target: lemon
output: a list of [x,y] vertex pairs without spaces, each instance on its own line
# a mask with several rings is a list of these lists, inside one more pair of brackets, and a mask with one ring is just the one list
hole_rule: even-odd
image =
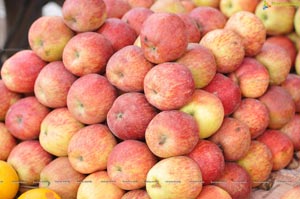
[[17,173],[13,167],[8,163],[2,160],[0,160],[0,199],[13,199],[16,195],[19,189],[19,178]]

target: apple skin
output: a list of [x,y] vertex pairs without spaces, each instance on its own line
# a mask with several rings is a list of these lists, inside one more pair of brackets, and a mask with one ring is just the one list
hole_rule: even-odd
[[192,0],[192,1],[196,6],[197,7],[206,6],[208,7],[219,8],[220,0]]
[[285,88],[289,93],[292,97],[293,101],[295,102],[296,112],[300,112],[300,95],[299,91],[300,87],[300,76],[297,74],[289,73],[286,79],[281,85],[281,87]]
[[281,195],[280,199],[297,199],[299,197],[300,193],[300,186],[296,186],[292,188],[291,188],[285,192],[284,191],[283,195]]
[[151,199],[146,190],[139,189],[135,190],[129,191],[123,195],[121,199]]
[[[104,198],[115,199],[119,199],[124,195],[125,191],[120,188],[117,185],[116,186],[108,175],[106,171],[97,171],[87,176],[80,185],[77,192],[77,199],[84,199],[88,198],[93,199]],[[91,193],[93,193],[93,196],[91,196]]]
[[206,185],[204,186],[203,186],[201,191],[197,198],[195,199],[210,199],[214,198],[223,199],[232,199],[232,198],[228,192],[221,188],[215,185]]
[[85,175],[80,173],[73,169],[73,168],[68,159],[68,157],[57,157],[44,167],[40,173],[40,178],[39,187],[42,188],[47,188],[52,190],[56,192],[60,197],[65,198],[72,199],[76,199],[76,196],[78,188],[80,184],[83,180],[85,177]]
[[225,166],[225,162],[223,154],[220,148],[214,143],[208,140],[204,140],[200,139],[197,144],[194,148],[187,156],[191,158],[196,161],[200,169],[202,174],[203,184],[207,185],[211,184],[222,175]]
[[295,62],[295,68],[296,74],[300,75],[300,52],[298,51]]
[[11,105],[7,112],[5,119],[5,124],[10,133],[15,137],[22,140],[29,140],[38,138],[40,131],[40,127],[43,120],[47,115],[51,111],[47,107],[43,105],[38,101],[36,97],[32,96],[28,96],[30,97],[25,97],[19,100],[15,104]]
[[250,198],[252,189],[251,188],[251,180],[250,176],[246,170],[235,162],[226,162],[225,164],[225,168],[222,176],[216,181],[215,185],[218,186],[228,192],[232,198],[233,199],[248,199]]
[[285,134],[280,131],[281,130],[276,130],[268,129],[261,135],[257,138],[257,140],[265,144],[271,150],[272,154],[272,159],[273,165],[272,170],[275,171],[282,169],[288,165],[292,159],[294,150],[293,144],[289,137]]
[[153,4],[155,0],[126,0],[130,6],[134,9],[134,8],[139,7],[150,8],[152,4]]
[[68,156],[70,163],[75,170],[81,173],[85,174],[89,174],[95,172],[99,170],[106,170],[108,157],[113,148],[117,143],[116,138],[112,134],[108,127],[102,124],[93,124],[85,127],[77,131],[71,139],[68,146]]
[[267,128],[269,124],[269,113],[267,108],[262,102],[257,99],[249,98],[244,98],[241,102],[240,106],[238,108],[232,115],[232,117],[239,120],[247,125],[251,134],[251,139],[254,139],[263,133]]
[[108,13],[107,12],[107,7],[104,1],[102,0],[83,1],[79,0],[65,0],[62,6],[62,12],[64,23],[73,30],[77,32],[88,32],[93,31],[100,27],[104,22],[104,21],[107,17]]
[[269,112],[269,123],[268,127],[271,129],[278,129],[282,128],[285,124],[289,122],[295,114],[295,104],[292,98],[292,97],[286,89],[280,86],[270,86],[264,95],[259,98],[260,101],[265,104]]
[[259,2],[259,0],[220,0],[220,9],[222,13],[224,13],[225,16],[229,18],[233,15],[239,12],[243,11],[247,11],[253,13],[254,13],[256,7]]
[[41,128],[39,136],[39,141],[44,150],[56,156],[67,156],[69,142],[73,135],[80,129],[84,127],[84,125],[75,119],[66,107],[61,108],[57,108],[52,110],[44,119],[41,124]]
[[101,34],[93,32],[85,32],[83,33],[79,33],[70,40],[66,45],[63,51],[63,63],[68,71],[77,76],[81,76],[92,73],[99,73],[103,72],[107,63],[109,59],[112,55],[114,51],[113,52],[113,47],[109,40]]
[[187,13],[191,12],[195,7],[196,9],[196,6],[193,2],[192,0],[180,0],[181,3],[185,9],[186,13]]
[[242,98],[242,96],[241,91],[239,87],[233,80],[226,76],[220,73],[217,73],[207,86],[203,88],[204,90],[216,95],[220,99],[222,103],[224,108],[224,112],[225,116],[227,116],[233,113],[239,106],[241,102]]
[[113,54],[110,58],[106,66],[106,72],[105,74],[110,83],[119,89],[126,92],[134,92],[143,91],[144,85],[144,79],[147,73],[154,65],[146,59],[145,60],[144,54],[141,48],[133,45],[129,45],[121,49]]
[[106,37],[106,39],[110,41],[112,45],[114,52],[115,52],[126,46],[131,45],[136,41],[137,35],[134,29],[127,23],[120,19],[116,18],[107,18],[104,23],[96,32],[101,34]]
[[299,132],[300,124],[300,116],[297,112],[297,114],[295,114],[293,118],[286,124],[280,129],[281,132],[285,134],[289,137],[293,144],[295,152],[300,150],[300,130]]
[[124,22],[128,23],[131,28],[135,30],[136,34],[139,35],[142,27],[143,22],[152,14],[154,13],[153,11],[148,8],[142,7],[134,7],[124,14],[122,18],[121,18]]
[[67,96],[69,89],[73,83],[77,78],[71,73],[66,69],[62,61],[53,61],[45,66],[38,75],[34,85],[34,94],[38,101],[45,106],[52,108],[66,107],[67,103]]
[[8,89],[5,85],[3,80],[1,78],[0,80],[0,92],[2,97],[0,99],[0,122],[5,120],[5,116],[10,106],[12,105],[20,99],[22,98],[22,95],[18,93],[12,91]]
[[244,58],[245,54],[243,42],[242,37],[233,31],[228,29],[216,29],[209,32],[201,38],[200,44],[207,48],[211,50],[216,60],[217,66],[217,72],[222,73],[229,73],[235,71],[242,62]]
[[201,6],[192,10],[189,14],[196,22],[199,28],[200,28],[201,34],[203,36],[209,32],[216,29],[220,29],[224,28],[225,25],[227,20],[225,15],[219,10],[215,8],[206,6]]
[[[172,61],[176,60],[184,54],[188,44],[188,32],[185,25],[184,21],[177,15],[172,13],[154,13],[147,18],[144,22],[140,33],[140,37],[141,47],[147,60],[156,64]],[[176,34],[173,33],[176,32]]]
[[261,184],[268,179],[272,171],[273,164],[272,157],[272,153],[268,146],[263,143],[256,140],[252,140],[251,143],[250,148],[244,157],[243,157],[236,162],[241,166],[247,171],[251,178],[252,184],[252,188],[259,186]]
[[131,9],[131,7],[129,3],[125,0],[103,0],[106,6],[107,18],[116,18],[121,19],[123,15]]
[[15,137],[10,133],[4,123],[0,122],[0,144],[1,142],[0,149],[0,160],[6,161],[9,155],[13,148],[17,145],[17,141]]
[[221,126],[224,118],[224,109],[221,100],[215,95],[206,91],[200,89],[196,89],[190,101],[181,108],[180,110],[189,114],[193,116],[196,120],[198,124],[199,133],[199,137],[202,139],[207,138],[214,134]]
[[[95,74],[88,74],[81,77],[76,80],[72,85],[69,90],[67,97],[67,106],[69,110],[76,119],[81,122],[87,124],[94,124],[103,122],[106,118],[108,112],[117,96],[116,90],[103,75]],[[85,93],[85,95],[82,94]]]
[[161,110],[167,110],[178,109],[187,103],[191,98],[195,90],[195,86],[192,75],[190,71],[185,65],[174,62],[164,62],[166,63],[159,64],[150,69],[150,70],[146,75],[144,79],[144,92],[148,102],[157,108]]
[[181,199],[188,199],[197,197],[201,191],[202,187],[202,178],[201,171],[199,167],[195,161],[190,158],[186,156],[176,156],[167,158],[161,160],[153,166],[147,174],[146,187],[147,192],[151,199],[159,199],[163,198],[174,199],[180,198]]
[[299,26],[300,22],[300,12],[298,8],[294,16],[294,24],[295,32],[296,32],[299,37],[300,35],[300,24]]
[[268,70],[259,62],[254,58],[249,57],[245,57],[243,61],[239,67],[233,72],[228,75],[232,80],[238,84],[241,91],[242,96],[248,98],[257,98],[263,95],[267,90],[270,82],[270,78]]
[[1,68],[1,77],[3,82],[7,88],[11,91],[19,93],[30,93],[34,91],[34,84],[36,79],[38,75],[41,70],[47,63],[40,58],[31,50],[21,50],[5,60]]
[[118,143],[113,149],[109,155],[107,165],[107,171],[109,176],[114,183],[116,185],[122,189],[127,190],[131,190],[143,188],[146,184],[146,179],[148,171],[157,163],[157,159],[152,153],[146,144],[143,142],[135,140],[125,140],[125,141]]
[[265,42],[261,50],[255,57],[258,61],[266,67],[269,73],[270,79],[270,85],[279,85],[284,82],[291,69],[291,60],[289,55],[287,51],[283,48],[277,45],[266,42]]
[[180,13],[184,13],[186,12],[185,8],[181,2],[180,0],[156,0],[151,6],[150,8],[153,12],[158,13],[173,13],[177,14]]
[[180,57],[176,62],[184,65],[189,68],[193,76],[193,79],[195,83],[195,88],[202,88],[208,85],[214,77],[216,73],[217,68],[216,63],[214,56],[211,51],[207,48],[199,44],[193,44],[189,43],[186,51],[185,54]]
[[184,22],[186,26],[188,33],[188,43],[199,43],[199,42],[201,38],[201,32],[197,25],[196,21],[187,13],[179,13],[178,15]]
[[135,92],[131,92],[129,93],[125,93],[119,96],[114,102],[107,115],[107,124],[110,129],[115,136],[123,140],[133,139],[140,140],[145,140],[145,132],[148,125],[153,118],[157,113],[157,111],[147,100],[144,94]]
[[208,139],[221,147],[223,151],[224,157],[226,161],[235,161],[241,158],[246,154],[250,147],[251,139],[251,135],[248,126],[242,122],[234,118],[229,117],[225,117],[222,125],[218,131]]
[[17,172],[20,181],[24,185],[31,185],[38,184],[38,183],[40,179],[40,173],[44,167],[50,163],[52,161],[53,157],[52,155],[45,151],[37,140],[26,140],[28,141],[23,141],[14,147],[8,157],[7,162],[12,165]]
[[177,110],[172,110],[168,111],[162,111],[155,116],[151,121],[148,126],[145,133],[145,137],[146,143],[150,150],[157,156],[162,158],[166,158],[174,156],[185,155],[191,152],[194,148],[198,142],[199,138],[199,132],[197,123],[194,118],[190,115],[184,112]]
[[[264,25],[260,19],[254,14],[250,12],[246,11],[241,11],[232,15],[227,21],[224,29],[228,29],[234,31],[241,36],[243,40],[243,44],[245,48],[245,55],[248,56],[253,56],[259,53],[266,39],[266,29]],[[250,1],[253,3],[257,2],[257,0],[253,0],[255,1]],[[239,1],[242,2],[241,0]]]
[[[263,9],[264,3],[264,1],[260,1],[260,2],[256,7],[255,13],[261,20],[266,28],[268,36],[269,35],[282,35],[287,34],[293,31],[294,24],[295,7],[293,6],[272,6],[267,9]],[[289,3],[289,0],[277,0],[273,2],[276,3]]]
[[59,16],[42,16],[35,20],[31,25],[28,31],[28,39],[29,45],[34,52],[43,60],[47,62],[58,61],[62,59],[62,53],[65,46],[68,42],[75,34],[64,22],[63,17]]

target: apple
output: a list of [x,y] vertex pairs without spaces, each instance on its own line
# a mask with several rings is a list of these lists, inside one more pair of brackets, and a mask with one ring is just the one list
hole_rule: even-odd
[[70,140],[75,133],[80,129],[84,127],[84,125],[75,119],[68,109],[65,107],[61,108],[57,108],[52,110],[42,121],[41,126],[39,137],[39,141],[44,150],[56,156],[67,156],[67,151]]
[[255,10],[257,5],[259,2],[259,0],[220,0],[220,9],[223,14],[224,12],[224,15],[230,18],[233,15],[239,12],[243,11],[247,11],[253,13],[254,13]]
[[4,123],[0,122],[0,143],[3,143],[0,146],[0,160],[6,161],[9,155],[13,148],[17,145],[17,141],[13,135],[11,134],[7,128]]
[[269,177],[271,173],[273,165],[272,157],[272,153],[268,146],[261,142],[254,140],[253,140],[248,151],[245,156],[238,160],[237,163],[243,167],[248,173],[249,174],[252,181],[252,188],[257,187],[267,180]]
[[1,68],[1,77],[3,82],[7,88],[11,91],[19,93],[30,93],[34,91],[34,84],[37,77],[40,71],[47,63],[40,58],[31,50],[21,50],[5,60]]
[[189,14],[196,22],[199,28],[200,28],[201,34],[203,36],[209,32],[216,29],[220,29],[224,28],[225,25],[227,20],[225,15],[219,10],[216,8],[211,7],[207,6],[199,6],[192,10]]
[[38,184],[38,183],[40,179],[40,173],[45,166],[49,164],[52,160],[53,159],[52,155],[45,151],[37,140],[26,140],[28,141],[23,141],[21,142],[13,148],[8,157],[7,162],[12,165],[17,172],[21,184],[24,185],[33,185]]
[[187,13],[191,12],[195,7],[196,9],[196,6],[193,2],[192,0],[180,0],[181,2],[181,3],[185,9],[186,13]]
[[204,140],[200,139],[197,144],[194,148],[187,156],[195,160],[200,168],[202,174],[203,184],[206,185],[212,184],[213,182],[221,176],[224,170],[225,162],[223,154],[219,146],[212,142],[208,140]]
[[218,186],[228,192],[232,198],[233,199],[248,199],[250,198],[252,189],[251,188],[251,180],[250,176],[246,170],[235,162],[226,162],[225,167],[223,174],[215,183],[216,186]]
[[292,97],[293,101],[295,102],[296,112],[300,112],[300,95],[299,91],[300,87],[300,76],[296,74],[290,73],[289,73],[286,79],[281,85],[281,87],[285,88],[289,93]]
[[148,126],[145,133],[145,137],[146,143],[150,150],[158,157],[165,158],[174,156],[185,155],[191,152],[194,148],[198,142],[199,138],[199,132],[198,128],[197,123],[194,118],[190,115],[184,112],[177,110],[172,110],[168,111],[162,111],[155,116],[151,121]]
[[300,55],[299,51],[298,51],[295,62],[295,68],[296,74],[300,75]]
[[224,157],[226,161],[235,161],[241,158],[246,154],[250,147],[251,139],[251,135],[248,126],[244,123],[237,119],[230,117],[225,117],[222,125],[218,131],[209,138],[209,140],[220,146],[223,151]]
[[107,17],[108,13],[106,3],[104,0],[80,1],[82,0],[65,0],[62,6],[62,10],[61,10],[63,18],[65,24],[73,30],[77,32],[86,32],[93,31],[100,27],[104,22],[104,21]]
[[[172,13],[154,13],[147,18],[144,22],[140,33],[140,37],[141,47],[147,60],[156,64],[170,61],[174,61],[184,54],[188,44],[188,32],[185,25],[184,21],[177,15]],[[176,32],[176,34],[173,33]]]
[[155,0],[126,0],[128,3],[132,8],[133,9],[137,7],[139,7],[150,8],[152,4],[153,4]]
[[217,66],[217,71],[221,73],[229,73],[235,71],[242,62],[244,58],[245,54],[244,46],[242,37],[233,31],[228,29],[216,29],[209,32],[201,38],[200,44],[207,48],[211,50],[216,60]]
[[166,63],[159,64],[150,69],[150,70],[146,75],[144,79],[144,92],[146,97],[150,104],[161,110],[169,110],[181,108],[184,105],[191,99],[195,89],[195,87],[192,75],[190,71],[185,65],[174,62],[164,62]]
[[42,188],[47,188],[52,190],[56,192],[60,197],[65,198],[72,199],[76,199],[76,196],[78,188],[80,184],[86,176],[78,172],[73,168],[68,159],[68,157],[57,157],[57,158],[53,160],[42,169],[40,173],[40,178],[39,187]]
[[270,81],[270,76],[268,71],[264,65],[263,65],[254,58],[250,57],[245,57],[243,61],[239,67],[234,71],[228,75],[235,83],[237,83],[241,91],[242,96],[248,98],[257,98],[261,96],[267,91]]
[[294,25],[295,31],[300,37],[300,24],[299,26],[300,22],[300,12],[298,8],[294,16]]
[[280,199],[297,199],[299,197],[300,193],[300,186],[296,186],[294,187],[293,187],[287,190],[281,195]]
[[69,89],[73,83],[76,79],[76,77],[66,69],[62,61],[53,61],[45,66],[38,75],[34,85],[34,94],[38,101],[45,106],[52,108],[66,107],[67,103],[67,96]]
[[104,76],[98,74],[92,73],[94,74],[88,74],[81,77],[76,80],[72,85],[69,90],[67,97],[67,106],[70,112],[77,120],[83,123],[88,124],[94,124],[103,122],[106,118],[106,116],[113,103],[117,96],[116,90],[109,82]]
[[300,151],[300,130],[299,132],[300,124],[300,116],[297,112],[297,114],[295,114],[293,118],[286,124],[280,129],[281,132],[285,134],[289,137],[293,144],[295,152],[296,151]]
[[292,32],[286,35],[293,43],[296,47],[297,51],[300,49],[300,37],[295,31],[293,32]]
[[101,34],[93,32],[85,32],[83,33],[79,33],[70,40],[66,45],[63,51],[63,63],[68,71],[77,76],[81,76],[92,73],[98,73],[103,72],[108,61],[114,51],[112,45],[108,39],[107,39]]
[[[241,11],[234,14],[230,17],[226,23],[225,28],[234,31],[239,34],[242,38],[243,40],[243,44],[245,48],[245,55],[248,56],[253,56],[259,53],[266,39],[266,29],[264,25],[260,19],[254,14],[250,12],[246,11]],[[255,1],[251,1],[253,4],[257,3],[257,0],[253,0]],[[241,3],[245,3],[244,1],[238,0]],[[250,1],[251,0],[247,0],[248,3],[250,3]],[[231,1],[235,1],[233,0],[228,0]]]
[[153,118],[157,113],[157,111],[147,100],[144,94],[135,92],[128,92],[130,93],[125,93],[119,96],[114,102],[107,115],[107,119],[106,119],[108,126],[114,135],[119,138],[123,140],[133,139],[140,140],[145,140],[145,132],[148,125]]
[[128,1],[126,0],[103,0],[106,6],[107,18],[122,18],[123,15],[131,9],[131,7]]
[[272,159],[273,165],[272,170],[275,171],[282,169],[288,165],[291,161],[293,159],[293,155],[294,149],[293,144],[289,137],[285,134],[283,133],[279,130],[268,129],[261,135],[257,138],[257,140],[265,144],[271,151],[272,155]]
[[247,125],[249,129],[251,135],[251,139],[254,139],[263,133],[267,128],[269,124],[269,113],[267,108],[266,105],[257,99],[251,98],[244,98],[241,102],[240,106],[237,109],[232,115],[232,117],[239,120]]
[[201,171],[199,167],[195,161],[190,158],[186,156],[176,156],[167,158],[161,160],[153,166],[147,174],[146,187],[147,192],[151,199],[159,199],[163,198],[174,199],[188,199],[197,197],[201,191],[202,187],[202,178]]
[[193,3],[198,7],[204,6],[216,8],[219,8],[220,0],[192,0]]
[[[268,7],[268,9],[263,9],[264,3],[264,1],[260,1],[260,2],[256,7],[255,13],[261,20],[266,28],[268,36],[269,35],[280,35],[287,34],[293,31],[294,23],[294,17],[296,8],[293,6],[284,6],[276,5]],[[284,4],[285,3],[289,3],[289,0],[277,0],[273,2],[275,3],[280,3]]]
[[153,67],[153,64],[147,60],[144,56],[143,50],[139,47],[134,45],[130,45],[121,49],[113,54],[109,60],[106,66],[106,76],[109,82],[116,87],[121,90],[127,92],[134,92],[143,91],[144,85],[144,78],[149,70]]
[[9,90],[5,85],[3,80],[1,78],[0,81],[0,92],[2,97],[0,99],[0,121],[4,121],[5,117],[6,114],[10,106],[12,105],[22,97],[22,95],[13,91]]
[[199,133],[199,137],[202,139],[207,138],[214,134],[221,127],[224,117],[224,109],[221,100],[215,95],[206,91],[200,89],[196,89],[190,101],[181,108],[180,110],[189,114],[193,116],[196,120],[198,124]]
[[272,129],[279,129],[281,128],[292,119],[295,114],[295,104],[292,98],[292,97],[286,89],[280,86],[270,86],[266,93],[258,99],[267,107],[267,108],[269,112],[269,123],[268,127]]
[[131,190],[143,188],[146,184],[146,179],[148,171],[156,164],[157,158],[152,154],[147,145],[143,142],[135,140],[126,140],[121,142],[114,147],[109,155],[107,165],[107,171],[108,175],[115,185],[116,185],[122,189],[127,190]]
[[120,188],[117,185],[116,186],[108,175],[106,171],[98,171],[88,175],[82,182],[79,187],[77,193],[77,199],[84,199],[88,198],[93,199],[103,198],[115,199],[119,199],[124,195],[125,191]]
[[182,55],[178,60],[177,58],[176,62],[184,65],[189,68],[192,74],[195,85],[195,88],[202,88],[206,86],[211,82],[214,77],[216,73],[217,65],[216,67],[216,62],[214,56],[211,51],[207,48],[199,44],[189,43],[186,51],[184,55]]
[[214,94],[220,99],[222,103],[224,108],[224,112],[225,116],[227,116],[233,113],[239,106],[241,102],[242,97],[240,88],[239,87],[233,80],[226,76],[220,73],[217,73],[207,86],[203,88],[204,90]]
[[141,189],[137,189],[135,190],[129,191],[123,195],[121,199],[151,199],[148,194],[146,190]]
[[287,51],[283,48],[277,45],[266,42],[265,42],[261,50],[255,57],[258,61],[266,67],[269,73],[270,79],[270,85],[279,85],[284,82],[291,69],[291,60],[289,55]]
[[68,146],[68,156],[71,166],[77,171],[84,174],[89,174],[95,172],[99,170],[106,170],[108,157],[113,148],[117,143],[115,138],[107,126],[103,124],[93,124],[80,129],[71,139]]
[[38,56],[43,60],[48,62],[57,61],[61,60],[62,58],[63,49],[70,39],[74,36],[74,32],[65,24],[62,16],[43,16],[36,19],[30,26],[28,33],[28,41],[31,48],[36,54]]
[[[128,23],[131,28],[135,30],[136,34],[139,35],[142,27],[143,22],[152,14],[154,13],[153,11],[148,8],[142,7],[133,7],[133,8],[129,10],[129,11],[125,13],[121,19],[125,22]],[[149,0],[151,1],[153,0]],[[138,2],[140,2],[139,0]]]
[[178,15],[184,22],[186,26],[188,33],[188,43],[199,43],[199,42],[201,38],[201,34],[200,30],[197,25],[196,21],[187,13],[178,13]]
[[107,18],[104,23],[96,32],[101,34],[106,37],[106,39],[110,41],[112,45],[114,52],[115,52],[126,46],[131,45],[136,41],[137,35],[134,29],[127,23],[120,19],[116,18]]
[[201,191],[197,198],[195,199],[210,199],[214,198],[223,199],[232,199],[232,198],[228,192],[221,188],[215,185],[206,185],[204,186],[203,186]]
[[5,119],[5,124],[9,132],[15,137],[22,140],[27,140],[34,139],[38,138],[40,131],[40,127],[43,120],[47,115],[51,111],[47,107],[43,105],[38,101],[36,97],[32,96],[28,96],[21,99],[12,105],[10,107],[7,112]]
[[158,13],[158,12],[171,13],[177,13],[175,14],[181,13],[185,13],[186,11],[184,6],[183,5],[180,0],[156,0],[151,6],[150,8],[153,12]]

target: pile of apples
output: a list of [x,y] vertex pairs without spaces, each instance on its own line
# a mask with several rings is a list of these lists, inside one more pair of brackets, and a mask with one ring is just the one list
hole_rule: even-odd
[[[286,168],[293,161],[294,153],[299,155],[300,145],[300,9],[293,5],[296,1],[278,0],[120,0],[65,0],[62,9],[62,16],[42,16],[31,25],[28,34],[30,49],[19,51],[5,61],[1,69],[0,92],[0,159],[8,162],[16,170],[20,180],[20,193],[27,186],[50,188],[64,199],[83,198],[121,199],[132,198],[147,199],[246,199],[251,197],[252,190],[266,183],[273,172]],[[300,187],[295,188],[279,198],[295,199],[292,194],[300,194]]]

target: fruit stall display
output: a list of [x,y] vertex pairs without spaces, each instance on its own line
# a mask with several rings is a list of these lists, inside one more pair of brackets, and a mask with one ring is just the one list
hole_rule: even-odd
[[296,0],[99,0],[67,0],[63,3],[61,16],[42,16],[32,23],[28,32],[29,49],[20,50],[6,59],[1,68],[0,91],[0,199],[40,199],[44,198],[69,199],[124,199],[128,198],[149,199],[300,199],[300,193],[300,34],[300,2]]

